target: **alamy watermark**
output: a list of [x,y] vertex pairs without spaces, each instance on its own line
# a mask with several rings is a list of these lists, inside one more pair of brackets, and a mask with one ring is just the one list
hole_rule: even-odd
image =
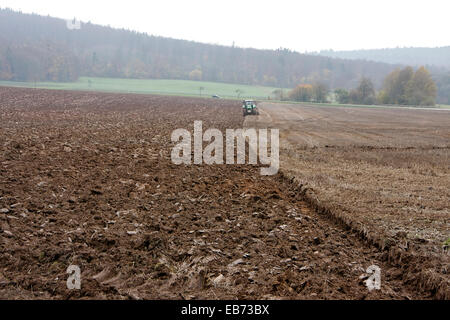
[[70,265],[65,272],[69,274],[69,276],[66,283],[67,287],[70,291],[75,289],[80,290],[81,288],[81,271],[79,266],[75,265]]
[[366,274],[361,275],[361,278],[367,278],[364,282],[367,287],[369,291],[376,290],[380,290],[381,288],[381,269],[379,266],[375,265],[370,265],[366,270]]
[[[206,164],[224,164],[224,137],[225,139],[225,164],[246,164],[246,141],[249,147],[248,154],[248,164],[257,164],[259,159],[260,164],[268,166],[260,168],[261,175],[273,175],[277,173],[279,169],[279,129],[270,129],[270,140],[269,138],[269,129],[257,129],[252,128],[240,129],[226,129],[225,136],[219,129],[209,128],[203,132],[202,121],[194,121],[193,145],[194,151],[192,160],[192,136],[190,131],[186,129],[177,129],[172,132],[171,141],[177,143],[173,148],[171,154],[171,159],[174,164]],[[209,143],[203,150],[203,142],[209,142]],[[267,151],[270,147],[270,153]]]

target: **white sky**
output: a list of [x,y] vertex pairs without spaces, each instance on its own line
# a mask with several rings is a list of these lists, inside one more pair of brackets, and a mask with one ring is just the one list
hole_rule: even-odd
[[146,32],[150,34],[209,43],[231,45],[234,41],[236,46],[275,49],[280,47],[287,48],[302,52],[326,49],[340,50],[419,46],[433,47],[450,45],[450,1],[446,0],[315,0],[274,0],[270,1],[262,0],[157,0],[129,0],[123,1],[101,0],[0,0],[0,7],[7,7],[27,13],[35,13],[68,19],[76,18],[83,21]]

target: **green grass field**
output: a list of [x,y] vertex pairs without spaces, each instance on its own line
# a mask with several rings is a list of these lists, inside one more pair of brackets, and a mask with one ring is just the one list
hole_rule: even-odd
[[[86,77],[82,77],[76,82],[70,82],[66,83],[56,82],[24,82],[0,81],[0,86],[6,86],[35,88],[69,90],[97,91],[127,93],[156,94],[184,96],[195,96],[210,97],[213,95],[218,95],[223,98],[237,99],[246,98],[265,100],[269,97],[273,98],[273,91],[280,88],[271,87],[243,85],[223,83],[182,80],[137,79],[102,78]],[[388,106],[348,105],[343,105],[335,103],[311,103],[284,101],[275,101],[272,102],[291,103],[319,106],[364,107],[364,108],[383,107]],[[437,105],[432,108],[450,109],[450,106],[442,105]],[[283,88],[286,94],[290,89]],[[237,90],[241,92],[239,97]]]
[[[76,82],[65,83],[47,82],[22,82],[0,81],[0,85],[6,86],[25,87],[49,89],[72,90],[80,90],[99,91],[129,93],[156,94],[190,96],[199,96],[210,97],[214,94],[224,98],[239,98],[237,90],[241,90],[240,98],[266,99],[271,96],[273,91],[277,89],[273,87],[256,86],[209,82],[182,80],[164,80],[142,79],[130,79],[100,78],[82,77]],[[285,89],[286,92],[290,89]]]

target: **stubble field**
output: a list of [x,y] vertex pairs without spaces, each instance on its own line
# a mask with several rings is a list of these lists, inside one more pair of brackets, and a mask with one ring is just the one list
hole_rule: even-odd
[[317,107],[297,105],[262,103],[260,116],[246,119],[246,126],[280,128],[280,152],[282,173],[300,185],[305,196],[312,205],[345,224],[388,253],[391,261],[403,261],[403,268],[408,277],[429,278],[427,285],[433,282],[436,290],[447,291],[449,280],[448,271],[449,265],[448,244],[450,236],[450,112],[442,110],[421,110],[394,108]]

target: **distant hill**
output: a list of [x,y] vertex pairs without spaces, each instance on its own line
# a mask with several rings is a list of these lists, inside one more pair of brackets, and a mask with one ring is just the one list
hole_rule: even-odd
[[336,58],[357,60],[355,59],[395,64],[399,64],[415,66],[429,66],[450,68],[450,46],[445,47],[427,48],[423,47],[413,48],[395,48],[383,49],[363,50],[341,51],[336,51],[330,50],[320,51],[317,55]]
[[90,23],[82,23],[80,30],[68,30],[65,20],[49,17],[19,13],[8,9],[0,9],[0,79],[24,81],[72,81],[81,76],[169,79],[187,79],[284,87],[293,87],[300,83],[311,83],[317,81],[322,81],[332,88],[338,87],[353,88],[361,76],[369,76],[378,86],[386,74],[395,68],[391,65],[372,62],[354,61],[302,54],[285,49],[275,50],[259,50],[198,43],[189,41],[158,37],[132,31],[101,26]]

